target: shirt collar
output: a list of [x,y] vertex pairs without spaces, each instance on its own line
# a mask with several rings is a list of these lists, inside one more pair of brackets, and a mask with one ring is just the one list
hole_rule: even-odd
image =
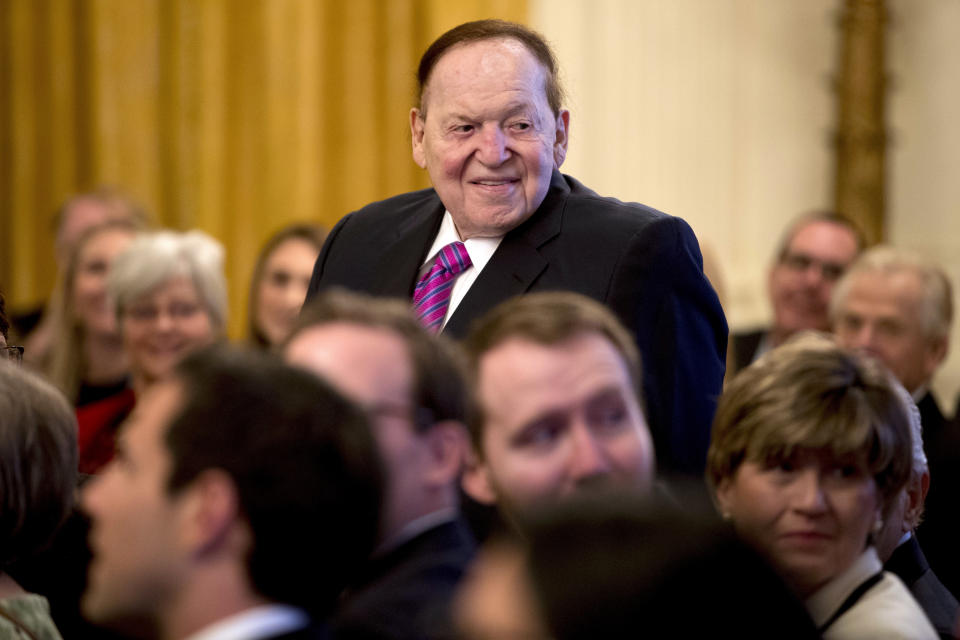
[[870,546],[855,560],[851,566],[831,580],[815,592],[807,599],[805,604],[816,626],[819,627],[829,619],[849,595],[864,581],[883,569],[874,547]]
[[[490,259],[502,240],[503,235],[491,238],[471,238],[463,242],[471,260],[472,265],[479,273]],[[433,242],[421,267],[421,271],[433,263],[437,255],[444,246],[461,240],[452,217],[449,211],[445,211],[439,230]]]
[[254,607],[220,620],[190,635],[186,640],[251,640],[283,634],[306,627],[310,623],[306,613],[300,609],[288,605],[276,604],[269,604]]
[[378,556],[385,555],[413,538],[430,529],[453,521],[457,518],[458,512],[456,508],[444,508],[417,518],[409,522],[378,546],[373,555]]

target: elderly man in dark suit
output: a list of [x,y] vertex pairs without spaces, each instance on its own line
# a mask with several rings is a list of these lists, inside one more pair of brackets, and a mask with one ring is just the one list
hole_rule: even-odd
[[656,445],[663,469],[699,473],[703,469],[714,405],[722,384],[727,327],[717,296],[703,274],[701,253],[688,224],[645,206],[602,197],[559,170],[567,151],[569,112],[563,108],[555,58],[542,37],[522,26],[493,19],[463,24],[440,36],[427,50],[419,64],[420,104],[409,112],[414,160],[429,173],[433,188],[374,203],[343,218],[332,231],[316,265],[308,297],[334,284],[379,295],[411,298],[426,325],[458,338],[464,336],[470,322],[509,297],[534,291],[567,290],[582,293],[611,307],[634,335],[644,359],[644,385]]
[[897,575],[910,590],[937,632],[945,640],[956,638],[960,605],[957,600],[943,584],[931,567],[915,535],[915,530],[920,522],[931,480],[924,448],[920,412],[904,387],[900,386],[900,391],[908,410],[912,432],[913,456],[911,474],[906,485],[897,495],[891,508],[884,518],[883,526],[875,536],[874,543],[885,570]]
[[910,393],[919,408],[930,471],[930,493],[926,500],[926,518],[919,528],[921,545],[945,585],[956,595],[960,590],[960,568],[956,548],[958,534],[954,514],[958,483],[954,470],[960,427],[944,417],[930,389],[932,378],[945,359],[948,352],[953,315],[953,296],[950,281],[943,269],[918,254],[888,246],[876,246],[867,251],[855,262],[837,285],[831,303],[831,317],[839,342],[845,346],[864,349],[882,360]]

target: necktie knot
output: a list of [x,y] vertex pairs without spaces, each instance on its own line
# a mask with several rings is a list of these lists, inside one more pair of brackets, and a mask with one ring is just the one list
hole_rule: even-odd
[[438,332],[448,309],[453,282],[459,274],[473,264],[463,242],[455,242],[442,247],[432,267],[417,284],[414,293],[414,309],[421,322],[432,332]]

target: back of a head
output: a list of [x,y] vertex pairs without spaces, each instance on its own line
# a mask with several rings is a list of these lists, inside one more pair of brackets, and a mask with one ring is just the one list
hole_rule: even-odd
[[76,423],[73,411],[66,399],[51,385],[38,377],[0,360],[0,551],[0,571],[14,560],[26,557],[44,547],[73,507],[77,473]]
[[557,640],[596,638],[666,637],[817,638],[814,627],[803,608],[777,576],[753,551],[739,541],[728,528],[706,513],[681,512],[677,507],[628,494],[611,494],[560,502],[534,516],[528,534],[528,571],[545,623]]
[[380,298],[336,288],[324,292],[309,302],[303,309],[284,347],[294,341],[299,334],[314,327],[337,323],[342,323],[386,331],[399,337],[406,345],[414,373],[413,401],[416,406],[430,411],[430,422],[455,421],[466,424],[471,410],[470,397],[461,357],[453,344],[445,336],[429,334],[416,318],[408,302],[392,299]]
[[329,613],[341,591],[372,551],[377,532],[382,486],[379,457],[364,414],[314,375],[288,367],[271,356],[217,346],[189,357],[178,368],[176,376],[186,394],[180,414],[172,421],[165,440],[172,459],[168,488],[173,493],[186,486],[206,469],[217,468],[227,473],[235,484],[242,512],[252,532],[252,546],[246,563],[253,588],[270,600],[296,605],[320,614]]

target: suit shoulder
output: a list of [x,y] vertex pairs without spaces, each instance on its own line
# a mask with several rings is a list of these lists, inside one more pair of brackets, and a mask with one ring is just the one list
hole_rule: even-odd
[[412,210],[421,210],[425,207],[440,206],[440,201],[434,189],[430,188],[401,194],[365,205],[351,214],[352,220],[365,220],[371,217],[376,217],[381,220],[383,216],[397,215],[404,216]]
[[567,202],[566,210],[575,213],[580,214],[585,212],[608,217],[612,220],[619,220],[624,224],[639,225],[664,220],[673,220],[677,218],[654,208],[637,202],[625,202],[613,197],[602,196],[591,190],[585,188],[581,190],[572,189]]

